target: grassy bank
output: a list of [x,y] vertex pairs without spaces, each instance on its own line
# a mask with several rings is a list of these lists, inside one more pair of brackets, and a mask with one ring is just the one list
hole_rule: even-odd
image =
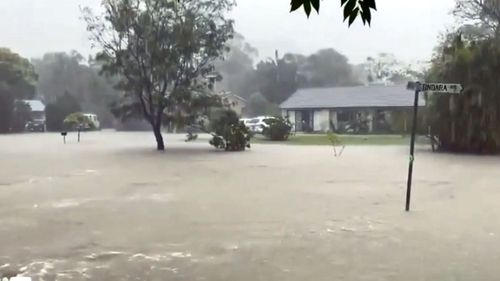
[[[410,141],[409,137],[405,136],[397,135],[339,135],[338,137],[343,144],[348,145],[408,145]],[[331,143],[326,135],[327,134],[312,134],[308,135],[304,134],[298,134],[300,135],[291,136],[289,140],[285,142],[280,142],[270,141],[266,139],[261,136],[255,136],[252,140],[253,143],[270,144],[278,144],[301,145],[331,145]]]

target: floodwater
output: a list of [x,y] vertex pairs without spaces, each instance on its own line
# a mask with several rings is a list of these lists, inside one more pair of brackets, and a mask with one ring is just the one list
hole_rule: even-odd
[[409,148],[402,146],[348,146],[341,157],[335,158],[330,146],[254,145],[250,151],[235,154],[217,151],[204,142],[185,143],[182,135],[167,135],[167,151],[161,154],[153,150],[154,140],[151,133],[118,133],[105,132],[83,133],[81,144],[71,133],[65,146],[59,134],[35,134],[0,136],[0,276],[24,275],[37,280],[310,280],[500,280],[500,158],[430,153],[426,146],[417,149],[411,214],[403,212]]

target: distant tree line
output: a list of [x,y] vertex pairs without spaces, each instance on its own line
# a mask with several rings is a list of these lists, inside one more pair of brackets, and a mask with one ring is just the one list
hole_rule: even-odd
[[0,133],[16,132],[23,131],[25,122],[29,121],[29,115],[30,109],[28,105],[22,102],[22,100],[34,98],[35,94],[35,85],[37,78],[33,65],[26,59],[11,51],[5,48],[0,48]]
[[392,83],[405,83],[422,74],[415,70],[410,65],[406,65],[390,54],[383,53],[373,57],[368,57],[365,63],[357,65],[350,64],[346,56],[332,48],[322,49],[310,55],[286,53],[282,57],[277,50],[274,57],[256,62],[258,55],[258,50],[247,43],[241,34],[235,34],[234,38],[228,42],[229,52],[225,54],[224,59],[218,61],[215,65],[215,70],[221,74],[220,88],[229,91],[248,99],[246,115],[274,115],[279,114],[279,105],[293,94],[299,88],[315,88],[353,86],[380,81]]

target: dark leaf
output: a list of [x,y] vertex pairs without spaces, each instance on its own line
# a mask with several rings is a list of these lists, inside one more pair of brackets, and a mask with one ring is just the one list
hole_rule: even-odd
[[351,15],[353,11],[356,6],[357,0],[348,0],[344,7],[344,21]]
[[349,26],[353,25],[352,24],[355,20],[358,15],[359,10],[360,9],[356,7],[351,13],[349,17]]
[[376,10],[376,4],[375,0],[364,0],[363,3],[363,5],[367,6],[369,8]]
[[292,0],[291,3],[291,12],[295,11],[296,10],[302,6],[304,0]]
[[320,5],[320,0],[311,0],[311,3],[314,9],[319,13]]
[[310,1],[312,0],[303,0],[303,2],[304,10],[307,16],[309,17],[311,12],[311,3]]

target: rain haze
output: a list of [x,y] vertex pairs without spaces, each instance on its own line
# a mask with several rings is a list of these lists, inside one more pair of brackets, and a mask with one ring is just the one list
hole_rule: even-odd
[[500,178],[500,0],[237,0],[236,7],[233,0],[0,0],[0,249],[0,281],[164,280],[195,281],[315,280],[378,281],[466,280],[499,281],[500,272]]
[[[320,16],[313,14],[309,19],[302,13],[289,13],[289,0],[238,0],[237,5],[231,14],[235,21],[235,29],[245,37],[249,43],[257,48],[261,58],[274,57],[274,51],[310,54],[320,49],[333,47],[345,55],[354,63],[361,63],[368,57],[383,52],[392,53],[404,61],[428,60],[433,50],[437,36],[454,21],[450,13],[454,5],[454,0],[424,0],[412,5],[410,1],[390,0],[378,1],[378,11],[374,14],[373,27],[369,28],[359,23],[350,28],[342,23],[342,12],[336,0],[322,1],[323,8]],[[92,53],[85,24],[81,19],[80,7],[87,6],[99,10],[100,0],[5,0],[0,3],[0,7],[4,13],[0,20],[0,29],[3,45],[17,50],[26,57],[39,57],[47,52],[76,50],[84,54]]]

